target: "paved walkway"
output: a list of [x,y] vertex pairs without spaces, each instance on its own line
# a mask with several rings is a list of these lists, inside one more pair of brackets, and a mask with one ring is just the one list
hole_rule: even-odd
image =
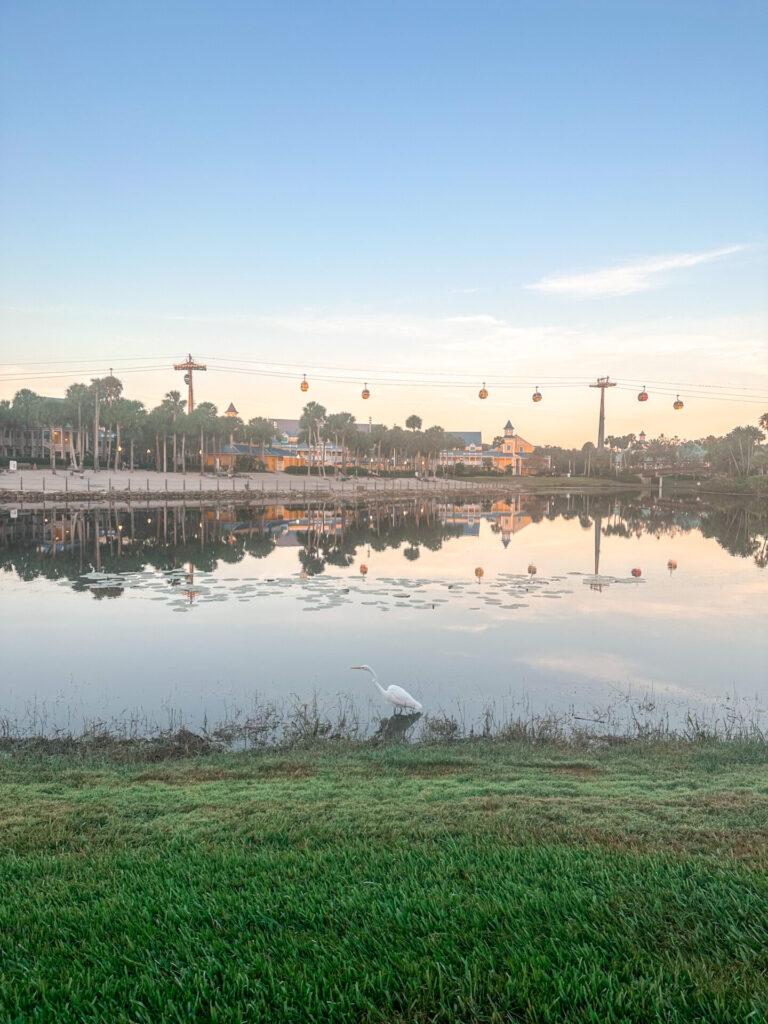
[[512,481],[506,478],[494,483],[481,483],[439,478],[435,481],[411,478],[350,478],[345,481],[332,477],[305,477],[282,473],[250,473],[233,477],[174,473],[165,474],[143,470],[133,472],[104,470],[73,474],[68,470],[39,469],[0,473],[0,491],[97,493],[112,490],[155,494],[186,491],[190,493],[211,492],[291,492],[308,495],[317,492],[351,495],[361,492],[385,492],[425,493],[436,490],[476,491],[486,487],[490,490],[506,489]]

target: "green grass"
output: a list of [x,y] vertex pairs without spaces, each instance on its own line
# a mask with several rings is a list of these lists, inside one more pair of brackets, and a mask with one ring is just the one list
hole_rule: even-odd
[[601,750],[477,741],[449,746],[374,749],[350,746],[199,758],[151,764],[13,756],[0,760],[0,1018],[4,1022],[397,1022],[764,1022],[768,1020],[768,765],[764,743],[631,743]]

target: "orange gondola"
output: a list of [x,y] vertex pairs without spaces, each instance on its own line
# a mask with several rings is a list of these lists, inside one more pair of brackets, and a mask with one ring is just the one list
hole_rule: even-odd
[[532,400],[534,403],[538,403],[542,401],[542,396],[537,386],[532,396]]
[[483,382],[483,385],[478,394],[481,400],[487,399],[488,395],[488,391],[487,391],[485,382]]
[[370,392],[366,383],[362,392],[362,399],[365,400],[369,399],[370,395]]
[[684,409],[684,404],[680,398],[678,393],[676,400],[673,404],[673,409],[677,411]]
[[306,378],[305,374],[300,384],[300,390],[303,392],[307,392],[309,388],[309,384]]
[[477,579],[480,581],[484,575],[484,571],[482,567],[477,567],[474,572]]

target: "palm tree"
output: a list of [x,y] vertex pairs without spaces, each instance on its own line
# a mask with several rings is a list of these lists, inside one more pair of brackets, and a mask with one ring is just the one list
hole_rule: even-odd
[[415,432],[421,429],[422,425],[422,419],[418,415],[414,414],[406,419],[405,423],[405,427]]
[[176,426],[178,417],[183,413],[187,403],[182,399],[179,391],[175,390],[170,390],[165,396],[161,405],[172,417],[171,421],[173,425],[173,472],[177,471],[177,431]]
[[252,444],[257,443],[260,447],[260,457],[263,462],[265,455],[265,446],[279,437],[279,432],[271,422],[266,418],[257,416],[249,420],[245,433],[250,447]]
[[35,392],[25,388],[16,393],[11,407],[14,419],[22,433],[21,454],[24,455],[24,447],[23,443],[24,431],[34,430],[40,425],[41,399]]
[[[92,422],[93,426],[93,465],[94,471],[98,471],[100,467],[99,456],[99,434],[100,418],[103,402],[105,409],[110,407],[112,403],[119,398],[122,391],[122,383],[115,377],[110,375],[103,378],[92,378],[89,390],[93,397],[93,405],[94,413]],[[109,463],[109,449],[107,455],[107,466]]]
[[206,432],[212,432],[215,428],[217,417],[217,408],[213,403],[207,402],[201,402],[189,416],[188,420],[191,426],[194,426],[195,430],[199,430],[200,442],[200,474],[202,475],[204,471],[205,453],[205,440]]
[[55,421],[61,418],[63,406],[62,402],[52,398],[42,398],[39,403],[39,414],[41,422],[47,424],[49,435],[49,450],[50,468],[55,472],[56,464],[55,437]]
[[760,416],[758,423],[759,427],[764,430],[768,432],[768,412],[766,412]]
[[147,414],[142,402],[135,400],[121,399],[121,422],[129,441],[129,471],[134,471],[135,455],[135,442],[142,433],[146,424]]
[[429,474],[429,467],[430,455],[432,459],[433,477],[437,477],[437,466],[439,454],[446,446],[446,433],[442,427],[437,425],[429,428],[424,432],[425,445],[427,454],[427,474]]
[[300,429],[299,436],[300,440],[306,440],[308,447],[308,474],[311,476],[313,444],[320,445],[320,429],[326,415],[325,407],[311,400],[304,408],[299,423]]
[[381,424],[375,424],[369,432],[372,445],[376,446],[377,454],[377,466],[380,471],[382,462],[382,448],[387,440],[389,432],[385,426]]
[[[0,429],[3,435],[3,449],[7,448],[6,441],[10,434],[10,441],[13,446],[13,415],[10,400],[4,399],[0,401]],[[2,454],[7,455],[8,453],[5,449]]]
[[[408,436],[402,427],[395,425],[388,431],[384,444],[393,457],[393,463],[396,468],[401,460],[402,462],[402,455],[407,450]],[[398,459],[398,453],[400,453],[400,459]]]
[[87,405],[90,389],[86,384],[76,383],[67,387],[66,398],[68,406],[71,411],[71,417],[74,418],[74,412],[77,411],[77,459],[72,460],[82,468],[84,453],[83,418],[83,408]]
[[[104,410],[107,414],[108,418],[107,427],[114,428],[115,424],[111,411],[115,403],[120,399],[123,388],[122,382],[110,373],[109,375],[101,379],[100,384],[101,399],[104,403]],[[107,440],[106,463],[108,467],[111,460],[112,446],[112,439],[114,434],[114,430],[110,429],[107,434],[106,440]]]
[[341,412],[328,415],[325,421],[324,436],[327,440],[333,439],[336,446],[338,449],[340,437],[342,444],[342,450],[341,467],[343,472],[344,467],[346,450],[346,442],[350,435],[350,428],[356,432],[355,421],[355,417],[351,414],[347,412]]

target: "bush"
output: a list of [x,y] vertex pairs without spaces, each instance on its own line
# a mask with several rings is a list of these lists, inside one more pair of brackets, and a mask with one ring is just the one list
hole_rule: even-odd
[[[285,474],[300,476],[304,476],[308,475],[308,466],[289,466],[284,469]],[[310,476],[322,476],[321,467],[312,465]],[[325,476],[335,476],[336,468],[332,466],[325,466]]]

